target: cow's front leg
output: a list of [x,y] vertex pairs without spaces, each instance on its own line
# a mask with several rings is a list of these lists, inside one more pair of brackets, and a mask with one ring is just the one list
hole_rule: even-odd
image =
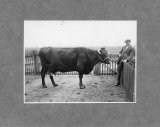
[[83,74],[79,73],[79,83],[80,89],[85,89],[85,85],[83,85],[82,78],[83,78]]
[[56,84],[51,73],[50,74],[50,78],[53,86],[56,87],[59,85],[57,84]]
[[45,83],[45,77],[46,69],[42,68],[41,73],[42,82],[42,86],[43,88],[47,88],[46,84]]

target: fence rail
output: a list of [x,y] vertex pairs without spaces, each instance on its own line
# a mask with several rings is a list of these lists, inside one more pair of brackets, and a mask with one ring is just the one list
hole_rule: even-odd
[[[35,50],[35,52],[27,53],[25,55],[25,75],[40,75],[41,67],[42,69],[40,59],[38,54]],[[117,67],[116,60],[118,56],[118,54],[110,54],[111,62],[111,64],[107,64],[99,63],[94,67],[92,72],[91,73],[91,74],[100,75],[111,75],[113,76],[117,74]],[[64,72],[66,73],[58,72],[55,74],[59,75],[76,75],[79,73],[75,71],[71,71],[73,72]]]

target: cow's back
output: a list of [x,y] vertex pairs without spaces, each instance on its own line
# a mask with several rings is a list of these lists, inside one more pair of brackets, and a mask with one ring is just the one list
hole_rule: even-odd
[[42,66],[48,64],[52,66],[58,67],[58,65],[71,67],[76,66],[77,60],[77,52],[75,52],[74,48],[57,48],[47,47],[43,47],[45,48],[41,48],[39,52],[40,59],[41,59]]

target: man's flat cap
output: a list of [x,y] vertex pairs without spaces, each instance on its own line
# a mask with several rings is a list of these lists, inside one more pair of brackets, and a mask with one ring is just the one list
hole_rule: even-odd
[[130,42],[132,41],[129,39],[128,39],[124,41],[125,43]]

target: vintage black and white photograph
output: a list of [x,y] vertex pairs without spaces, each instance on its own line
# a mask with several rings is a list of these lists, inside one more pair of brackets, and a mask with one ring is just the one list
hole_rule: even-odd
[[137,46],[137,21],[131,20],[114,21],[106,20],[101,21],[87,20],[85,21],[77,20],[26,20],[24,22],[24,103],[136,103],[136,90]]

